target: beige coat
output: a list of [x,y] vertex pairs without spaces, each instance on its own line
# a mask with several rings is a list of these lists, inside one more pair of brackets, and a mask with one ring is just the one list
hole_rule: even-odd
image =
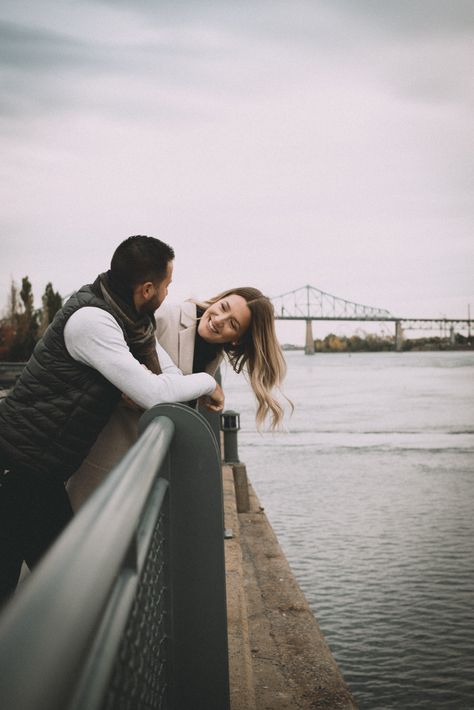
[[[107,424],[101,432],[89,454],[80,467],[68,481],[67,489],[73,509],[77,510],[137,439],[138,434],[137,427],[142,412],[135,411],[120,402]],[[189,300],[179,305],[163,304],[156,313],[156,336],[160,344],[168,353],[175,364],[186,375],[192,373],[196,327],[196,305]],[[221,359],[220,355],[212,361],[206,369],[209,374],[214,374]]]
[[[171,305],[164,303],[155,314],[156,320],[156,332],[157,338],[162,347],[167,351],[173,361],[180,369],[184,375],[192,374],[195,337],[197,324],[196,315],[196,305],[190,301],[186,301],[179,305]],[[214,375],[223,356],[218,356],[207,366],[206,370],[209,374]]]

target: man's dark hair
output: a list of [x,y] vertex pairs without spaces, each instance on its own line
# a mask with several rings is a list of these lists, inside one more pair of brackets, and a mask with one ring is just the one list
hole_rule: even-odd
[[154,282],[160,282],[165,278],[168,264],[175,256],[174,251],[170,246],[156,238],[142,235],[129,236],[118,246],[113,255],[110,267],[112,278],[123,286],[132,289],[138,285],[149,281]]

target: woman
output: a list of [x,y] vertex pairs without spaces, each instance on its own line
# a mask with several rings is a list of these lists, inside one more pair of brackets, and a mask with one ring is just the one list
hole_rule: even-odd
[[[187,301],[179,305],[163,304],[156,313],[156,338],[183,375],[204,371],[213,375],[225,355],[237,373],[246,370],[257,401],[256,421],[259,428],[269,415],[272,429],[280,425],[284,411],[272,392],[280,386],[286,371],[286,365],[275,333],[273,304],[256,288],[242,287],[228,290],[202,303]],[[79,469],[68,481],[67,488],[73,507],[76,511],[111,469],[137,439],[137,424],[142,412],[136,411],[123,402],[116,410]],[[164,372],[171,371],[169,363],[162,363]]]
[[256,417],[258,426],[262,425],[266,417],[270,416],[272,428],[278,427],[284,412],[271,390],[280,386],[286,371],[286,365],[276,336],[274,324],[274,310],[271,301],[255,288],[241,287],[226,291],[202,303],[188,301],[176,306],[164,304],[156,311],[157,339],[184,374],[205,371],[213,375],[225,354],[237,374],[246,369],[258,404]]

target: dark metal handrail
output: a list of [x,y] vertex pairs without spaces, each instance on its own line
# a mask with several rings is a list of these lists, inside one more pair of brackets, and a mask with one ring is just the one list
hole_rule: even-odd
[[5,387],[5,388],[13,386],[16,380],[19,376],[24,368],[27,362],[12,362],[0,361],[0,387]]
[[[135,707],[160,707],[172,710],[226,710],[229,706],[222,488],[218,450],[208,425],[198,413],[180,404],[155,406],[141,418],[141,437],[81,510],[4,611],[0,620],[0,708],[20,710],[92,710],[106,708]],[[159,606],[163,638],[152,637],[149,648],[139,649],[142,632],[148,628]],[[140,675],[146,665],[152,676],[142,705],[140,697],[145,682]],[[150,551],[158,544],[159,570]],[[133,616],[139,613],[138,630],[133,627]],[[165,582],[160,586],[155,580],[163,573]],[[121,703],[123,694],[134,694]]]

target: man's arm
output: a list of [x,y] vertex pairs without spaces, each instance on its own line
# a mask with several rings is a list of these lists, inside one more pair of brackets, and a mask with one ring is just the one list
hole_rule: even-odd
[[178,375],[183,376],[182,372],[175,364],[169,355],[163,347],[162,347],[157,340],[156,345],[156,349],[161,369],[163,373],[168,374],[174,374]]
[[192,400],[204,395],[212,396],[217,386],[215,379],[206,373],[199,373],[185,376],[179,373],[178,369],[171,373],[169,362],[165,362],[166,372],[157,376],[145,368],[133,357],[124,339],[122,331],[115,319],[103,309],[91,307],[83,307],[74,313],[67,322],[64,331],[65,345],[71,357],[86,365],[94,368],[132,400],[145,409],[162,402],[175,402]]

